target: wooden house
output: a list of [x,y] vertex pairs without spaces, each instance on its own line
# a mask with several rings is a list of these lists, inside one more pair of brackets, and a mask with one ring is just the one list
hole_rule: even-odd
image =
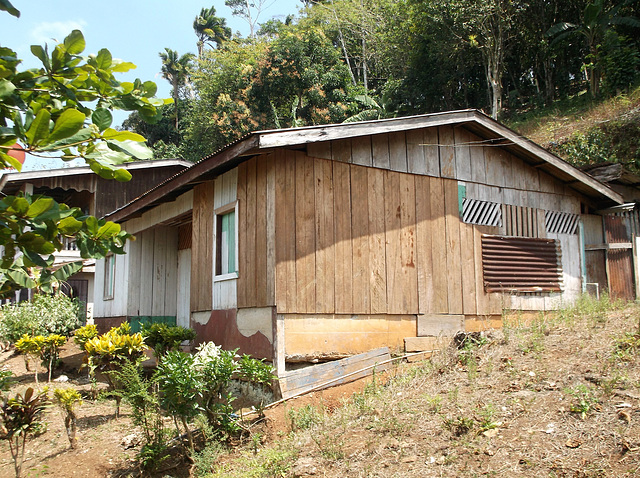
[[[130,202],[148,190],[188,167],[193,163],[176,159],[149,161],[136,161],[122,165],[131,172],[133,177],[129,182],[124,183],[101,178],[88,167],[75,167],[18,172],[5,170],[0,178],[0,191],[6,195],[14,195],[21,192],[33,195],[46,195],[72,207],[78,207],[88,214],[100,217]],[[85,260],[83,270],[76,274],[65,283],[62,290],[69,295],[76,297],[87,306],[88,316],[92,315],[93,294],[94,260]],[[55,266],[80,260],[80,252],[76,249],[75,241],[64,241],[65,249],[55,254]],[[29,298],[32,291],[24,289],[16,294],[16,300],[24,300]]]
[[476,110],[467,110],[368,122],[256,132],[220,150],[107,216],[138,237],[127,245],[128,254],[97,262],[96,283],[96,320],[106,326],[125,320],[161,320],[195,328],[199,341],[210,340],[225,347],[274,360],[281,375],[287,362],[340,358],[384,346],[399,350],[412,341],[500,325],[502,309],[545,310],[569,303],[582,293],[584,283],[582,214],[622,203],[621,195]]
[[585,231],[585,254],[587,287],[591,293],[598,294],[602,291],[607,291],[612,297],[633,300],[640,298],[640,263],[639,259],[640,239],[640,176],[623,164],[607,162],[585,166],[581,169],[607,185],[622,196],[625,204],[598,211],[598,215],[583,216]]

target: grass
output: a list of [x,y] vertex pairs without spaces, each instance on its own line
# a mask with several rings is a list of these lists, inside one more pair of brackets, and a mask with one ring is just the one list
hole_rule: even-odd
[[[634,476],[640,469],[640,455],[624,450],[639,447],[640,425],[617,413],[620,392],[638,393],[640,389],[640,337],[637,318],[640,308],[613,301],[605,296],[598,302],[586,296],[561,311],[526,318],[515,313],[504,329],[484,336],[481,343],[468,343],[445,349],[428,361],[405,365],[385,380],[380,377],[339,406],[324,407],[321,401],[291,409],[286,414],[292,430],[280,444],[266,444],[258,452],[248,443],[244,452],[226,458],[210,476],[249,477],[297,477],[296,463],[313,463],[317,476],[505,476],[552,476],[559,473],[568,476],[594,476],[591,471],[606,469],[609,476]],[[579,444],[568,453],[568,444]]]
[[640,86],[626,94],[603,100],[595,101],[584,91],[570,97],[556,101],[550,106],[537,108],[518,114],[504,120],[505,124],[522,135],[543,146],[568,138],[576,132],[585,132],[591,128],[603,122],[615,119],[627,113],[632,109],[640,106]]

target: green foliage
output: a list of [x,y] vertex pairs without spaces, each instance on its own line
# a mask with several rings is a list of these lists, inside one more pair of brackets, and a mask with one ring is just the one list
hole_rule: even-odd
[[215,443],[210,444],[200,451],[195,453],[192,458],[194,462],[193,468],[194,474],[196,478],[207,477],[214,469],[218,462],[218,460],[223,451],[219,443]]
[[11,397],[4,397],[0,411],[3,427],[3,434],[1,438],[9,441],[11,453],[14,463],[16,478],[20,478],[26,443],[29,436],[34,436],[44,432],[45,428],[42,418],[48,403],[47,390],[36,394],[33,388],[27,388],[23,395],[18,393]]
[[92,370],[107,371],[115,370],[128,362],[135,362],[142,359],[147,348],[141,333],[129,334],[130,328],[129,323],[123,323],[119,327],[115,327],[106,333],[88,340],[83,347],[88,354],[89,364]]
[[[166,102],[153,98],[157,89],[154,83],[137,80],[131,83],[117,81],[114,74],[128,71],[136,67],[131,63],[115,59],[107,49],[100,50],[97,55],[81,56],[86,46],[83,34],[79,30],[75,30],[49,53],[48,48],[35,45],[30,50],[42,64],[42,68],[23,71],[16,69],[20,61],[15,52],[4,47],[0,61],[3,73],[0,83],[2,98],[0,105],[0,163],[21,169],[21,164],[8,154],[15,143],[21,142],[21,148],[33,154],[58,153],[66,160],[82,157],[96,173],[107,179],[128,180],[131,174],[116,166],[132,159],[150,159],[150,151],[143,144],[145,138],[128,132],[119,132],[112,128],[112,109],[136,111],[152,122],[157,116],[157,108]],[[93,110],[87,105],[96,102]]]
[[[82,258],[94,257],[100,258],[111,252],[122,254],[125,241],[132,236],[121,230],[120,225],[83,214],[80,208],[70,208],[63,204],[56,203],[53,199],[41,196],[5,196],[0,202],[0,242],[4,247],[0,269],[6,271],[0,278],[0,297],[6,297],[14,291],[23,288],[39,289],[46,293],[51,293],[57,285],[81,269],[82,261],[67,264],[54,271],[50,270],[55,260],[53,253],[63,249],[63,238],[74,237]],[[2,139],[0,134],[0,148]]]
[[112,379],[120,385],[120,389],[116,391],[131,407],[133,424],[143,430],[145,438],[145,443],[139,453],[139,460],[143,469],[148,470],[156,468],[168,457],[167,453],[168,449],[167,442],[168,435],[165,428],[158,395],[155,391],[155,383],[144,378],[143,372],[138,364],[131,362],[123,364],[121,369],[111,372]]
[[616,154],[612,154],[608,138],[600,128],[592,129],[585,133],[576,133],[566,141],[560,144],[556,143],[551,145],[551,151],[561,156],[576,167],[612,161],[617,162]]
[[298,455],[297,451],[294,447],[285,445],[274,449],[263,449],[255,456],[244,458],[235,471],[224,465],[220,465],[216,466],[212,473],[206,476],[209,478],[277,478],[289,476],[290,471],[293,466]]
[[52,296],[41,294],[35,295],[32,301],[25,301],[17,303],[4,305],[0,310],[0,337],[4,340],[14,343],[24,335],[45,335],[55,334],[67,336],[80,324],[80,308],[77,301],[59,293]]
[[[42,365],[48,369],[48,380],[51,381],[52,370],[57,366],[61,347],[66,343],[67,338],[56,334],[45,336],[36,336],[32,337],[26,334],[14,344],[19,352],[31,355],[38,356],[41,360]],[[37,371],[36,373],[36,382],[37,380]]]
[[293,408],[288,411],[288,418],[291,424],[292,431],[309,429],[320,423],[322,420],[322,416],[314,406],[309,404],[297,409]]
[[76,435],[77,429],[77,423],[76,408],[82,406],[83,401],[79,392],[72,388],[61,389],[57,387],[54,391],[54,401],[62,410],[65,416],[64,419],[66,432],[72,449],[75,449],[77,445],[77,439]]
[[177,350],[183,341],[192,341],[196,336],[195,330],[179,326],[172,326],[161,323],[154,323],[150,324],[143,324],[141,332],[146,344],[154,350],[155,357],[159,359],[168,352]]
[[83,350],[85,350],[85,344],[90,340],[98,336],[98,332],[96,324],[86,324],[86,325],[77,329],[74,333],[74,342]]
[[194,449],[192,436],[187,422],[198,414],[200,407],[198,400],[201,396],[203,384],[199,373],[195,366],[195,359],[193,355],[177,351],[169,351],[158,366],[153,378],[158,385],[161,392],[160,401],[160,406],[176,419],[180,419],[187,433],[191,450]]
[[599,401],[596,396],[594,390],[586,385],[581,384],[573,388],[565,390],[565,393],[572,397],[572,401],[570,405],[570,411],[580,415],[581,419],[585,419],[589,414],[598,409],[599,405],[598,406]]
[[13,374],[14,373],[9,370],[0,370],[0,395],[4,392],[8,391],[13,380],[14,379]]

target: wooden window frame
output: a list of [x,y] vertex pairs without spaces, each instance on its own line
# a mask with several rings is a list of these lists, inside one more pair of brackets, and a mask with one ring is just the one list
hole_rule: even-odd
[[[214,229],[213,260],[213,282],[229,280],[238,278],[238,261],[239,257],[238,250],[238,200],[228,204],[214,210],[214,216],[213,225]],[[234,212],[234,249],[235,271],[224,273],[217,273],[220,269],[219,259],[221,255],[220,229],[221,225],[219,221],[224,215]]]
[[103,300],[114,300],[115,284],[116,260],[115,254],[110,253],[105,256],[104,262],[105,266],[104,271],[103,296]]

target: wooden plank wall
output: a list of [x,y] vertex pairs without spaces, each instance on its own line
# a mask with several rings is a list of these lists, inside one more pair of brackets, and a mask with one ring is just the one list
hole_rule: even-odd
[[485,294],[476,272],[481,276],[481,266],[475,254],[475,243],[486,229],[460,223],[458,216],[458,181],[415,175],[308,157],[301,153],[286,151],[277,153],[275,168],[276,301],[278,313],[351,314],[416,314],[420,313],[483,314],[500,313],[500,304]]
[[[523,235],[544,237],[544,210],[579,213],[580,198],[565,185],[532,167],[500,148],[487,147],[479,138],[462,127],[442,127],[310,144],[306,152],[277,150],[272,155],[255,158],[239,166],[238,201],[245,206],[239,215],[241,263],[247,267],[246,274],[240,274],[238,294],[240,307],[257,307],[277,304],[277,313],[320,314],[499,314],[503,305],[499,294],[485,294],[482,282],[480,244],[481,234],[499,234],[513,228],[510,223],[499,228],[464,224],[459,219],[458,181],[466,185],[467,197],[511,205],[510,212],[526,206],[527,228],[514,229]],[[270,264],[275,264],[275,277],[269,276]],[[266,218],[266,227],[261,224],[261,215]]]
[[[275,168],[276,157],[272,153],[253,158],[241,164],[227,175],[237,170],[237,178],[232,180],[237,183],[237,189],[238,212],[237,224],[239,229],[238,240],[239,269],[237,283],[237,308],[274,306],[275,300],[275,206],[276,183]],[[223,206],[222,201],[217,207]],[[233,199],[228,195],[227,200]]]
[[147,230],[138,234],[137,239],[131,246],[128,263],[129,267],[127,279],[130,285],[127,303],[126,316],[175,316],[177,311],[178,267],[178,235],[177,228],[160,226],[156,228]]
[[191,311],[212,311],[212,276],[214,239],[213,235],[214,185],[213,180],[195,186],[193,200],[192,260],[191,271]]

